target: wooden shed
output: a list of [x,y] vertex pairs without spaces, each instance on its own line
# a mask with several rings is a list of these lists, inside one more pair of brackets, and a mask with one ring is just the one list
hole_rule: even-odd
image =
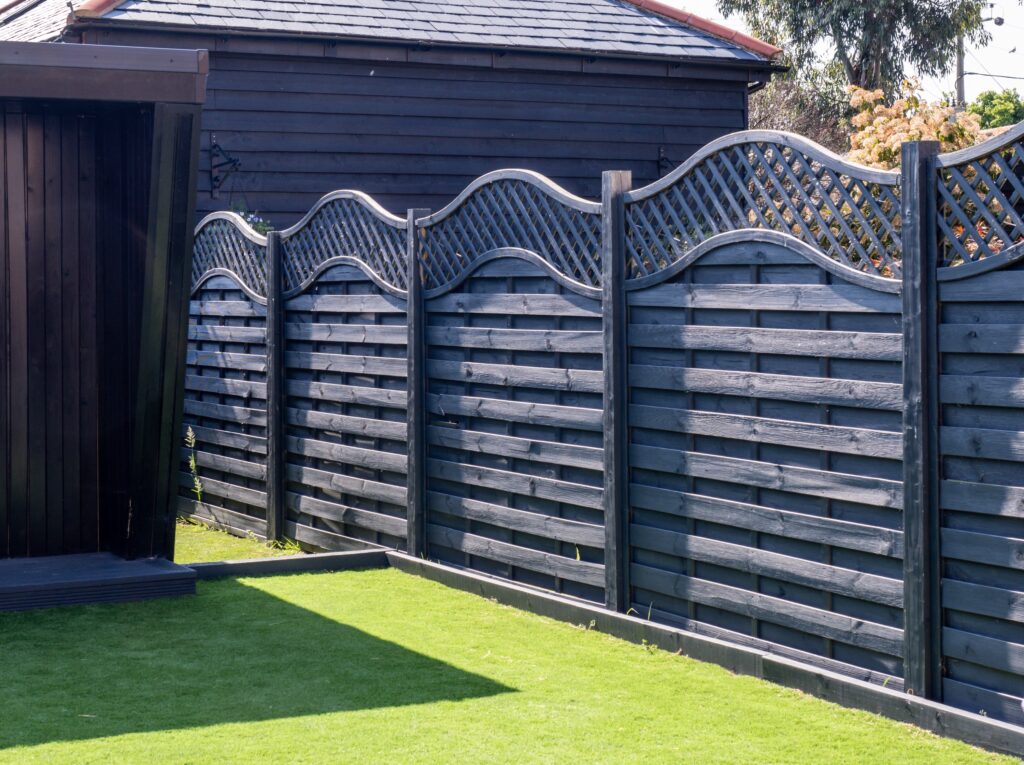
[[322,0],[312,3],[271,0],[210,0],[201,4],[171,0],[76,0],[69,18],[67,0],[15,0],[0,12],[0,38],[208,49],[211,53],[209,95],[205,106],[197,205],[200,214],[231,208],[257,213],[278,230],[294,223],[326,192],[342,188],[363,189],[395,214],[412,207],[441,208],[478,175],[510,166],[542,172],[576,194],[597,198],[603,169],[631,169],[636,185],[653,182],[717,136],[747,128],[747,98],[776,71],[774,47],[653,0],[509,0],[488,4],[462,0]]
[[[0,233],[0,559],[34,559],[34,563],[0,560],[0,608],[159,591],[161,575],[171,573],[171,589],[190,586],[181,573],[150,564],[126,569],[114,565],[122,559],[164,559],[172,554],[191,248],[200,107],[204,97],[207,57],[204,51],[134,49],[100,46],[6,43],[0,45],[0,173],[4,199]],[[68,585],[60,593],[39,594],[40,581]],[[101,582],[112,578],[120,583],[111,590]]]

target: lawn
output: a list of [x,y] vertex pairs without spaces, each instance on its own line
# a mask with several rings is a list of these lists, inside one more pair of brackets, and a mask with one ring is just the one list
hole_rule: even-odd
[[5,763],[442,763],[929,763],[1014,762],[870,714],[847,710],[792,691],[691,660],[519,611],[391,569],[200,582],[198,597],[0,615],[3,655],[0,671],[0,762]]
[[202,562],[249,559],[300,554],[301,550],[293,544],[268,545],[254,536],[242,538],[211,528],[203,524],[179,520],[176,528],[175,561],[185,565]]

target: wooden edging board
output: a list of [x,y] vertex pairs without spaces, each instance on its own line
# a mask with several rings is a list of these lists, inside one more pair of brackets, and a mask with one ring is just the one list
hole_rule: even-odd
[[227,577],[271,575],[306,572],[319,572],[377,568],[387,568],[389,564],[384,550],[359,550],[341,552],[310,554],[232,561],[227,561],[192,564],[188,567],[194,570],[198,579],[205,580]]

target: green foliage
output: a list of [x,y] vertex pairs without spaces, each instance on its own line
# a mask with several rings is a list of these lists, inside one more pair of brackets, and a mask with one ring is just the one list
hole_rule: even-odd
[[202,581],[197,597],[0,615],[4,660],[0,667],[0,763],[47,765],[70,763],[250,764],[271,763],[513,763],[525,765],[557,763],[699,763],[707,765],[809,763],[932,765],[1011,764],[1015,761],[864,712],[849,709],[649,646],[645,649],[601,633],[533,615],[391,569]]
[[968,106],[968,111],[980,116],[982,129],[986,129],[1013,125],[1024,120],[1024,101],[1015,89],[1009,89],[1000,91],[991,90],[980,93],[975,101]]
[[827,58],[841,64],[848,83],[872,90],[881,88],[889,97],[894,94],[909,68],[925,76],[936,76],[948,71],[955,56],[955,40],[961,33],[977,45],[990,39],[981,21],[987,3],[978,0],[778,0],[719,0],[718,7],[725,15],[740,13],[755,35],[783,48],[788,62],[801,71],[815,64],[823,47],[828,49]]
[[258,234],[265,235],[274,230],[273,225],[269,220],[261,216],[258,212],[249,210],[244,202],[235,202],[232,206],[232,212],[234,212],[244,219],[247,224]]
[[798,133],[838,153],[845,153],[849,147],[849,109],[845,78],[842,67],[834,62],[820,62],[775,76],[764,88],[752,95],[749,101],[749,125],[751,129],[780,130]]
[[191,426],[188,426],[185,438],[185,443],[189,451],[188,463],[193,482],[193,486],[192,490],[196,497],[196,502],[202,502],[202,497],[203,487],[201,479],[198,473],[196,454],[197,437]]

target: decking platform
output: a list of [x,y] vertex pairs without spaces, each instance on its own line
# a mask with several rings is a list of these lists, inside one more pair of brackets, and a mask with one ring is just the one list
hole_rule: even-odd
[[79,604],[116,602],[191,594],[195,593],[196,573],[191,569],[160,558],[126,560],[109,553],[84,554],[0,560],[0,612],[25,610]]

